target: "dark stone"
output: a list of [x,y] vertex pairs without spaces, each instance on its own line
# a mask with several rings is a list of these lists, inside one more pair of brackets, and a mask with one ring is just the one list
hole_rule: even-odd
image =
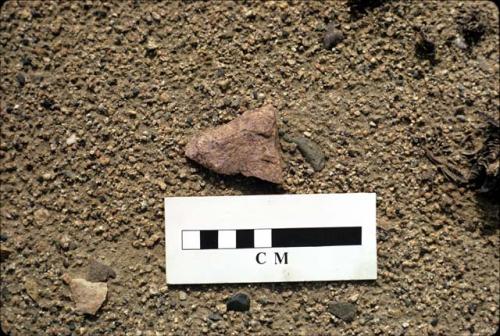
[[221,315],[217,313],[211,313],[208,317],[209,320],[214,321],[218,321],[222,319]]
[[218,68],[220,69],[217,69],[215,76],[218,78],[223,77],[225,74],[225,70],[222,68]]
[[473,303],[468,304],[468,307],[467,307],[470,314],[475,314],[477,310],[477,304]]
[[329,49],[333,48],[334,47],[339,43],[343,41],[344,37],[343,32],[338,29],[336,29],[331,23],[327,28],[325,34],[323,38],[323,44],[324,48]]
[[436,326],[438,323],[438,319],[439,318],[435,317],[430,321],[430,323],[432,326]]
[[140,94],[140,90],[136,87],[135,87],[131,89],[131,91],[125,94],[125,98],[128,99],[135,98]]
[[106,18],[107,14],[108,13],[102,10],[97,10],[92,14],[98,19],[102,19]]
[[3,260],[7,259],[13,252],[14,251],[10,249],[3,245],[0,245],[0,261]]
[[67,268],[71,265],[70,264],[69,260],[65,258],[63,261],[63,265],[66,269]]
[[333,315],[341,319],[346,322],[350,322],[354,319],[356,312],[356,305],[350,303],[336,302],[338,303],[333,303],[329,304],[328,309],[329,312]]
[[487,20],[482,14],[479,10],[472,10],[464,15],[457,18],[458,31],[463,37],[467,46],[471,47],[478,43],[483,37],[487,30]]
[[94,282],[105,282],[110,278],[115,278],[116,274],[114,270],[110,267],[99,262],[94,260],[91,260],[86,278],[87,281]]
[[46,109],[52,110],[53,107],[55,103],[53,99],[49,98],[44,98],[41,103],[41,106]]
[[418,80],[422,79],[424,78],[424,74],[420,69],[416,69],[412,71],[412,77]]
[[155,49],[147,49],[145,55],[146,57],[150,58],[154,58],[157,54],[157,50]]
[[248,311],[250,307],[250,300],[249,298],[246,294],[242,293],[238,293],[229,298],[229,299],[226,304],[227,308],[227,310],[232,311]]
[[20,73],[19,72],[16,76],[16,80],[21,88],[22,87],[25,85],[26,81],[24,74]]
[[8,240],[8,236],[4,234],[0,234],[0,242],[4,242]]
[[32,13],[32,18],[36,19],[41,18],[43,17],[42,13],[36,10],[32,10],[31,15]]
[[30,58],[27,56],[23,56],[21,59],[21,65],[22,63],[23,67],[26,67],[31,66],[32,68],[33,64],[31,58]]
[[434,63],[435,59],[436,53],[436,48],[434,43],[421,31],[419,31],[415,46],[415,53],[417,57],[418,58],[423,59],[427,59]]
[[307,162],[312,166],[315,171],[320,171],[324,168],[325,162],[325,156],[323,152],[319,146],[314,142],[302,136],[291,136],[285,135],[283,140],[297,144],[299,150],[302,154]]
[[139,95],[140,91],[138,88],[135,87],[133,88],[131,93],[132,97],[133,98],[137,97]]

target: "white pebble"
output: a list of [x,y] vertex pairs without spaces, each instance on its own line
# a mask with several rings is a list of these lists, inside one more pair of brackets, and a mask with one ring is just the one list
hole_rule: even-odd
[[76,143],[78,139],[76,135],[74,134],[72,134],[68,139],[67,137],[66,144],[68,145],[72,145]]

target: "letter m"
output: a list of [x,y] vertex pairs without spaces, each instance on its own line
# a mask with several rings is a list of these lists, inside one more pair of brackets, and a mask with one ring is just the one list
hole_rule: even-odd
[[283,264],[281,263],[287,264],[288,262],[288,252],[284,252],[282,256],[277,252],[275,252],[275,265],[278,264]]

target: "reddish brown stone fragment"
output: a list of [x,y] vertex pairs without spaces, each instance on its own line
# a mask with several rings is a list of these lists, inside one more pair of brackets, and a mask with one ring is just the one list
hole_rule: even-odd
[[187,145],[186,154],[189,158],[218,173],[232,175],[240,173],[246,176],[252,176],[270,182],[279,184],[283,182],[283,162],[279,142],[275,108],[268,105],[261,108],[245,112],[243,115],[224,125],[211,129],[206,130],[192,139]]

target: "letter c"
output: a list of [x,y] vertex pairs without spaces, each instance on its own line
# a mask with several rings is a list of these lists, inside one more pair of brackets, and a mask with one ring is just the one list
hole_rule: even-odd
[[265,252],[259,252],[256,256],[256,262],[259,264],[265,264],[266,262],[265,260],[263,261],[260,260],[260,255],[264,254],[263,255],[265,258],[266,254]]

